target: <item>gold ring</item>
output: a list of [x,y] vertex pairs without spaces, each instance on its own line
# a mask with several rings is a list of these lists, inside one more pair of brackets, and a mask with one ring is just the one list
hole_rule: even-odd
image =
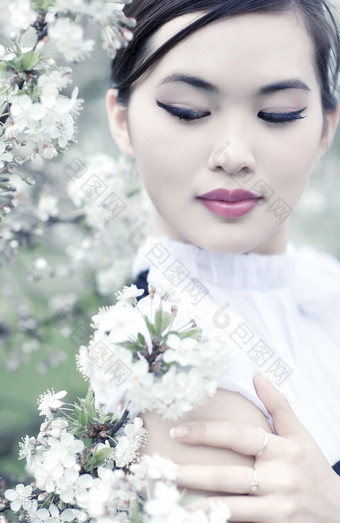
[[256,458],[260,457],[262,455],[268,444],[268,433],[261,427],[259,427],[259,430],[263,433],[264,437],[264,440],[262,448],[256,453],[255,454]]

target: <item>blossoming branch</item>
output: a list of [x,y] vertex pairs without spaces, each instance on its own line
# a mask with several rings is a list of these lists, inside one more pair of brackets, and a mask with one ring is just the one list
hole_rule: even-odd
[[95,395],[90,388],[86,397],[73,405],[62,402],[67,392],[49,391],[38,399],[38,409],[45,418],[37,438],[26,436],[20,445],[20,458],[26,458],[28,471],[35,481],[30,485],[19,484],[4,491],[5,498],[0,505],[0,512],[10,510],[33,523],[75,521],[94,523],[112,522],[159,523],[174,521],[181,523],[225,523],[230,515],[226,505],[212,505],[209,515],[200,510],[190,511],[183,506],[183,494],[176,487],[178,473],[174,463],[157,455],[139,455],[140,449],[146,443],[147,433],[138,414],[148,410],[157,410],[165,418],[174,419],[192,409],[214,393],[228,363],[228,350],[220,329],[209,326],[205,306],[195,307],[195,319],[186,298],[173,295],[170,303],[168,293],[150,286],[148,296],[137,303],[137,298],[145,292],[132,285],[117,292],[117,304],[100,310],[93,318],[94,333],[88,348],[81,347],[77,365],[88,379]]
[[[99,0],[94,2],[54,0],[10,0],[11,24],[20,29],[19,34],[11,33],[11,40],[0,45],[0,211],[7,214],[13,207],[13,193],[16,189],[12,182],[13,174],[19,175],[26,182],[33,184],[33,180],[21,173],[18,167],[31,160],[42,167],[43,159],[51,159],[64,152],[69,144],[75,142],[75,120],[82,107],[83,99],[78,99],[79,89],[75,86],[70,97],[61,93],[71,81],[72,70],[70,66],[58,66],[52,54],[44,51],[47,42],[53,44],[61,58],[68,62],[78,62],[88,57],[94,46],[94,40],[85,39],[83,28],[78,22],[85,18],[100,25],[104,48],[112,58],[118,49],[126,45],[133,37],[131,30],[135,24],[135,20],[127,18],[122,11],[126,1],[110,2]],[[22,43],[22,37],[31,28],[35,29],[36,36],[35,45],[26,47]]]

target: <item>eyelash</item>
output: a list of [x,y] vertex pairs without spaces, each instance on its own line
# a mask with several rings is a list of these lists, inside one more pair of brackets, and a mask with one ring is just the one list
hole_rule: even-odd
[[[301,114],[307,107],[300,110],[288,113],[268,113],[261,111],[257,114],[260,118],[270,125],[285,125],[293,122],[299,119],[305,118],[305,116],[301,116]],[[157,105],[165,110],[172,115],[178,118],[181,122],[186,123],[200,119],[210,115],[211,113],[198,112],[194,110],[189,110],[168,105],[162,103],[156,100]]]
[[[304,108],[293,112],[287,113],[266,113],[262,111],[259,112],[258,115],[260,118],[262,115],[262,119],[271,125],[284,125],[296,121],[296,120],[305,118],[307,116],[301,116],[301,113],[308,107],[304,107]],[[266,118],[263,118],[265,114]]]
[[164,104],[156,100],[157,105],[165,110],[172,115],[176,117],[181,121],[185,123],[203,118],[210,115],[210,113],[205,113],[176,107]]

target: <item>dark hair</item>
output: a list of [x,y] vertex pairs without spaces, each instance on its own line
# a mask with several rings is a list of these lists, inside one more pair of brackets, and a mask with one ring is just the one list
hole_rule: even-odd
[[[337,100],[335,96],[340,65],[340,38],[339,29],[333,11],[335,7],[326,0],[134,0],[124,8],[125,15],[136,19],[137,23],[132,40],[126,48],[119,50],[111,65],[111,83],[113,87],[118,89],[118,102],[123,105],[128,104],[132,84],[158,60],[179,42],[200,28],[216,20],[238,14],[256,12],[269,12],[294,10],[301,13],[315,45],[315,56],[321,90],[321,100],[324,111],[334,110],[337,106]],[[149,57],[151,38],[160,27],[171,20],[179,16],[197,11],[205,11],[203,15],[173,36]]]

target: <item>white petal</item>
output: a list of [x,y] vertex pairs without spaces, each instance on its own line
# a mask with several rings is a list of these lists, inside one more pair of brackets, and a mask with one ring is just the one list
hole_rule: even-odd
[[18,500],[13,500],[15,501],[11,502],[10,506],[13,511],[16,512],[20,509],[21,505],[20,501]]
[[17,493],[16,491],[12,489],[9,489],[5,491],[5,497],[10,501],[14,501],[17,497]]

